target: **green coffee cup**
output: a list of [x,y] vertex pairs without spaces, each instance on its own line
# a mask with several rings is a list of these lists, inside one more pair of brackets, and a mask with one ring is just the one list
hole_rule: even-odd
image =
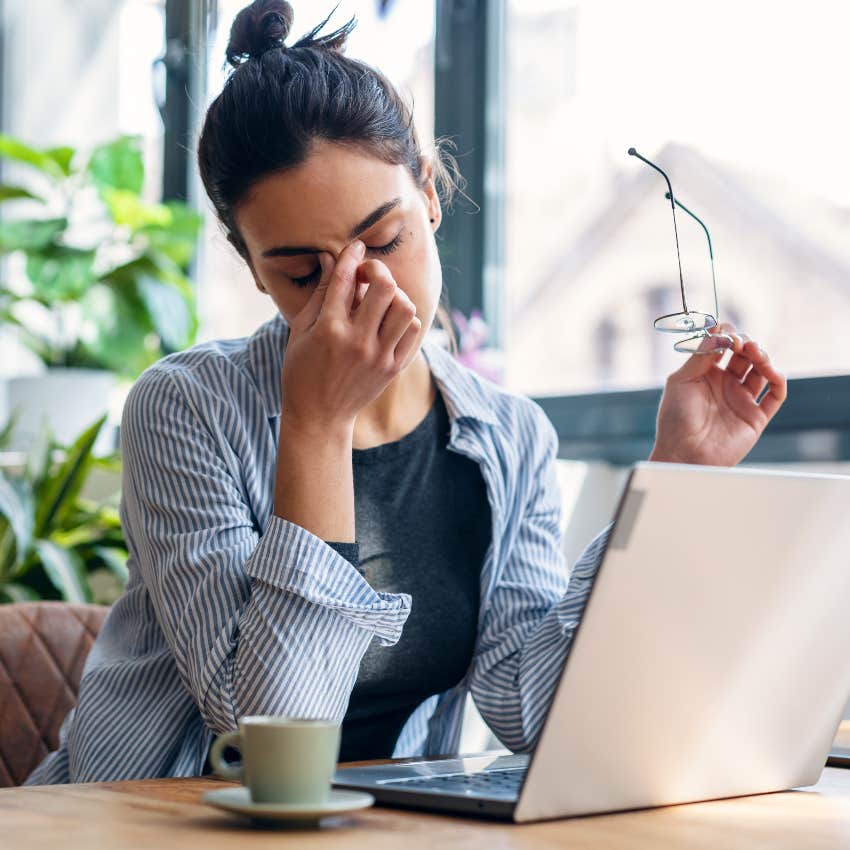
[[[218,736],[210,751],[209,760],[214,771],[225,778],[238,780],[249,788],[252,800],[259,803],[320,803],[328,798],[339,752],[341,728],[339,723],[328,720],[265,716],[244,716],[238,722],[239,730]],[[229,746],[239,749],[242,757],[241,764],[232,764],[223,760],[223,750]]]

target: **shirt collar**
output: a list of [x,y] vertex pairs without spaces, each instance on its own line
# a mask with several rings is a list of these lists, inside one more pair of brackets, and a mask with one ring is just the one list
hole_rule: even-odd
[[[485,385],[479,377],[458,362],[453,355],[434,340],[426,338],[422,345],[422,351],[437,385],[442,395],[451,420],[471,418],[491,425],[496,425],[496,417]],[[281,370],[284,349],[288,338],[289,328],[279,314],[258,331],[251,340],[249,357],[255,380],[269,418],[279,417],[281,402]]]
[[497,424],[493,406],[485,385],[479,377],[457,361],[453,355],[435,341],[426,338],[422,346],[422,351],[445,402],[451,420],[469,418],[491,425]]

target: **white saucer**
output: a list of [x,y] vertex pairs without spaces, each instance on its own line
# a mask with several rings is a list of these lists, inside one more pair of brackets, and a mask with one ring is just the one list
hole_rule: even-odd
[[264,821],[291,821],[314,822],[325,816],[345,813],[374,805],[375,799],[371,794],[359,791],[340,789],[331,789],[327,800],[319,803],[256,803],[252,801],[249,789],[244,786],[212,790],[203,794],[201,801],[225,810]]

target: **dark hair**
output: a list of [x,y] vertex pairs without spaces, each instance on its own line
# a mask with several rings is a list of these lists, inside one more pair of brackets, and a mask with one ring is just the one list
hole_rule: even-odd
[[[268,174],[295,166],[307,159],[312,141],[321,139],[357,147],[390,164],[404,164],[419,187],[423,186],[421,151],[411,112],[393,85],[377,69],[343,54],[346,40],[356,23],[354,18],[327,35],[318,36],[330,16],[290,47],[283,44],[291,29],[294,15],[291,4],[282,0],[256,0],[240,11],[233,23],[226,55],[233,69],[221,92],[208,109],[197,148],[201,179],[233,246],[246,257],[245,245],[235,225],[234,209],[253,185]],[[437,141],[434,163],[435,182],[448,205],[460,178],[454,158],[444,151],[447,140]]]

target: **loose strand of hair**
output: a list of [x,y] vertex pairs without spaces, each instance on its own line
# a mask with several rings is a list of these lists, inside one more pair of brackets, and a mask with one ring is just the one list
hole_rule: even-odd
[[295,47],[312,47],[341,52],[352,31],[356,28],[357,22],[356,16],[352,16],[348,21],[330,33],[319,37],[318,35],[338,9],[340,3],[338,2],[324,20],[296,42]]

